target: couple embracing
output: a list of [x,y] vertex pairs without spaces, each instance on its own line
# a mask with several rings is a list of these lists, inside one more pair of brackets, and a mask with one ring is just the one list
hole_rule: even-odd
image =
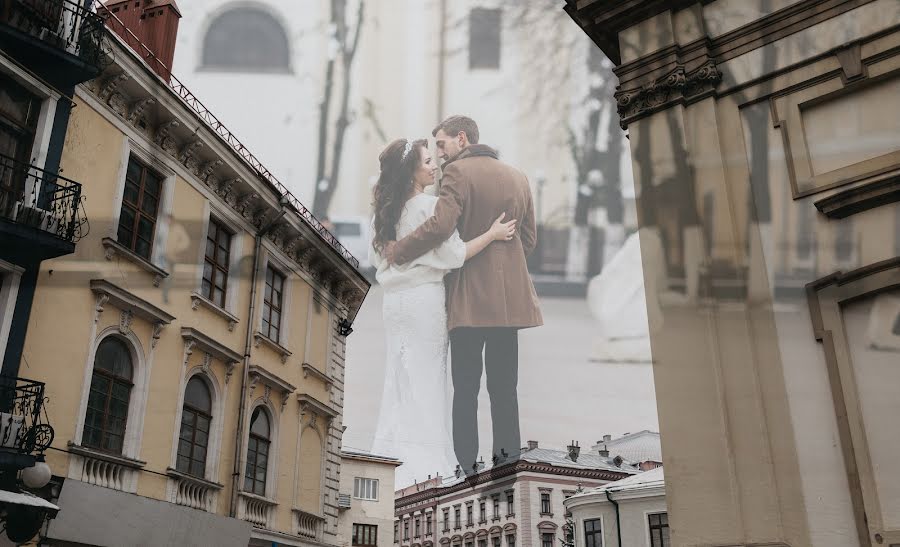
[[[542,318],[533,284],[526,267],[526,257],[536,246],[534,206],[528,181],[521,171],[500,161],[495,149],[479,143],[478,125],[470,118],[452,115],[432,131],[439,157],[445,162],[438,197],[424,193],[438,172],[426,140],[396,139],[379,155],[381,170],[374,192],[374,214],[370,258],[384,292],[383,314],[387,351],[385,382],[373,452],[397,457],[405,463],[397,470],[397,486],[406,486],[436,472],[447,474],[458,463],[465,474],[475,473],[478,450],[477,399],[483,369],[491,403],[494,459],[499,463],[517,458],[521,446],[517,394],[518,364],[518,329],[542,325]],[[448,379],[448,338],[450,348],[451,406]]]

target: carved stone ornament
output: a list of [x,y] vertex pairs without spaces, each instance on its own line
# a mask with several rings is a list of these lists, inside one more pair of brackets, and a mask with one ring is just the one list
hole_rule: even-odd
[[180,126],[180,122],[176,120],[171,120],[171,121],[161,124],[157,129],[154,136],[154,140],[157,145],[170,154],[174,153],[177,148],[177,143],[171,135],[172,130]]
[[103,314],[105,304],[109,301],[109,295],[105,294],[101,294],[98,296],[97,303],[95,309],[95,316],[94,320],[96,324],[99,320],[100,314]]
[[242,196],[236,203],[236,208],[245,218],[249,218],[253,211],[252,212],[251,204],[260,197],[256,191],[249,191]]
[[178,158],[182,163],[190,168],[188,164],[195,160],[195,154],[204,144],[201,140],[197,139],[189,142],[187,145],[183,147],[181,152]]
[[155,103],[156,99],[152,97],[147,97],[134,103],[131,108],[127,120],[133,124],[139,121],[144,112],[147,107]]
[[209,352],[205,352],[203,357],[203,361],[201,367],[204,372],[208,374],[210,373],[210,371],[212,356]]
[[240,179],[235,178],[226,180],[219,183],[216,193],[229,204],[234,205],[234,194],[233,190],[235,185],[240,182]]
[[118,329],[121,334],[127,334],[130,332],[133,319],[133,312],[130,310],[121,310],[119,325]]
[[202,180],[209,186],[210,184],[209,180],[211,176],[216,169],[223,164],[222,160],[218,159],[204,163],[202,167],[198,171],[197,176]]
[[112,94],[116,92],[120,84],[126,81],[130,78],[128,74],[121,73],[108,79],[100,85],[98,95],[101,100],[107,100]]
[[303,240],[302,236],[298,235],[286,241],[283,248],[285,252],[288,256],[294,257],[296,249],[300,242]]
[[684,66],[680,65],[666,75],[649,84],[634,89],[617,91],[614,96],[617,102],[617,109],[622,121],[621,125],[624,129],[629,122],[660,109],[681,99],[689,99],[708,91],[712,91],[721,80],[722,74],[711,59],[690,73],[685,72]]
[[193,339],[190,339],[185,342],[185,350],[184,364],[186,365],[190,358],[193,352],[193,349],[196,343]]
[[267,385],[264,386],[264,393],[263,398],[267,403],[270,402],[271,386],[267,384]]
[[228,384],[233,374],[235,367],[237,363],[236,361],[231,361],[227,363],[226,368],[226,376],[225,381],[226,385]]
[[155,348],[157,343],[161,336],[161,332],[164,325],[163,323],[154,323],[153,327],[151,339],[151,348]]
[[107,101],[110,107],[115,113],[124,118],[128,113],[128,106],[126,97],[120,92],[116,91],[111,95]]

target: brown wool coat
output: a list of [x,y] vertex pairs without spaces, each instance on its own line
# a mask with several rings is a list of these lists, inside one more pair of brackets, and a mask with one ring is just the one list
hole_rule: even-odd
[[411,234],[398,242],[394,250],[395,263],[402,264],[411,261],[443,242],[457,229],[462,239],[467,242],[487,231],[502,211],[506,213],[505,221],[518,219],[516,234],[511,241],[495,241],[461,268],[450,272],[445,278],[448,312],[448,330],[460,327],[532,327],[542,325],[542,316],[534,287],[526,266],[526,256],[534,250],[536,243],[536,229],[533,202],[528,180],[521,171],[498,160],[496,152],[487,145],[471,145],[444,165],[440,194],[433,216]]

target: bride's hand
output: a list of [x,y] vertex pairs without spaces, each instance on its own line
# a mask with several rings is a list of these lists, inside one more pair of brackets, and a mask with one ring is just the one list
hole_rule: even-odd
[[505,223],[501,221],[505,218],[505,211],[495,220],[490,230],[490,232],[494,241],[507,241],[512,239],[515,233],[516,221],[515,219],[509,221]]

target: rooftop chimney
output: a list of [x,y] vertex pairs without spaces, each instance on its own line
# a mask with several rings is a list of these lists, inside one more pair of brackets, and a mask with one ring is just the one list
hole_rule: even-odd
[[567,448],[569,457],[573,462],[577,461],[578,457],[580,453],[580,448],[577,442],[573,440],[571,444]]
[[611,441],[611,435],[607,434],[603,436],[603,442],[607,442]]
[[534,441],[531,440],[527,441],[527,449],[529,450],[533,450],[538,448],[538,441]]
[[[98,14],[107,19],[107,26],[122,37],[149,65],[159,76],[168,81],[173,60],[179,21],[181,15],[174,0],[110,0],[97,8]],[[161,61],[164,66],[147,57],[146,52],[134,41],[135,37]],[[129,35],[118,21],[122,23],[134,36]]]
[[609,452],[605,444],[604,444],[602,448],[600,449],[599,453],[601,457],[605,457],[604,458],[609,456]]

